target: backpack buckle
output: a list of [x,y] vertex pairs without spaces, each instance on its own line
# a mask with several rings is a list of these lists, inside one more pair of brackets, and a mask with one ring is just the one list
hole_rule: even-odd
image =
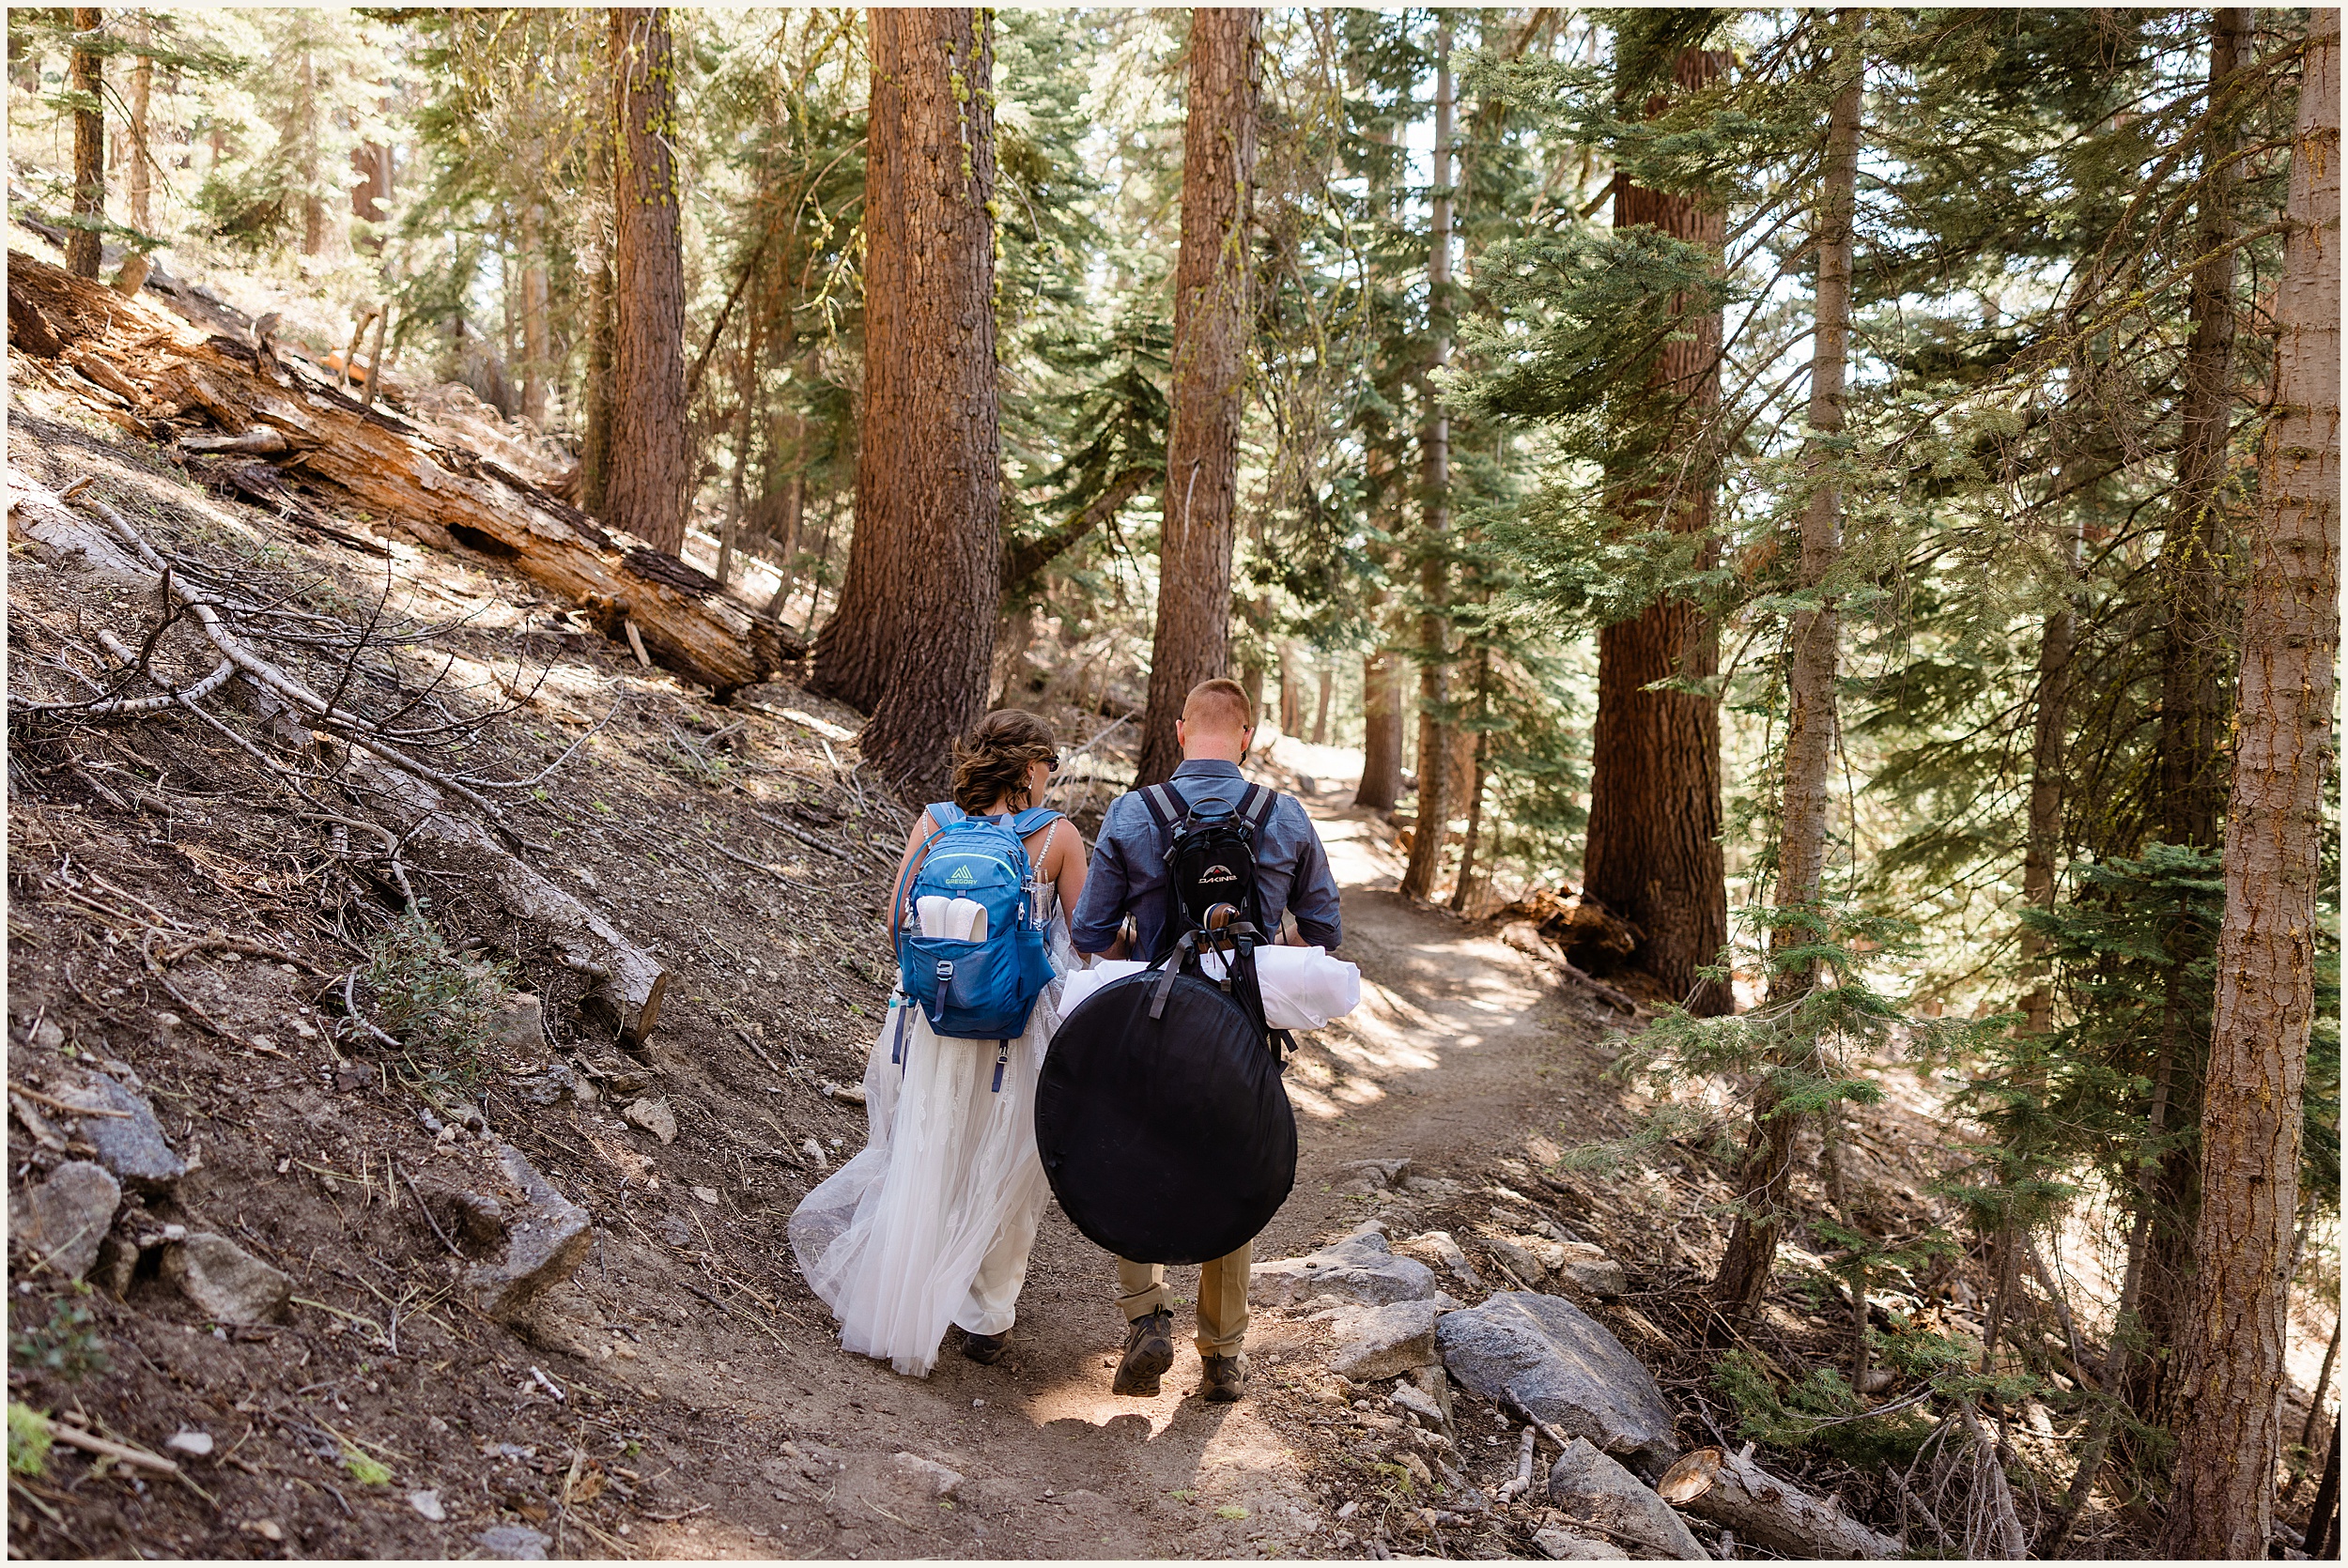
[[1009,1039],[998,1039],[998,1050],[995,1067],[991,1092],[997,1093],[1001,1091],[1009,1057]]
[[930,1016],[930,1021],[934,1027],[941,1023],[950,994],[954,970],[953,961],[941,959],[935,961],[935,974],[937,985],[936,1011]]

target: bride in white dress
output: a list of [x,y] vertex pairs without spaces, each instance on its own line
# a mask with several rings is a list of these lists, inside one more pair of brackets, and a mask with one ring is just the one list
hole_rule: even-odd
[[[805,1197],[789,1222],[789,1237],[803,1274],[839,1319],[843,1348],[888,1361],[899,1374],[924,1377],[935,1365],[950,1324],[964,1330],[964,1354],[987,1364],[1003,1355],[1048,1187],[1034,1142],[1035,1089],[1047,1045],[1059,1022],[1061,976],[1083,964],[1070,945],[1066,915],[1082,892],[1088,863],[1080,834],[1058,817],[1024,839],[1046,917],[1055,977],[1043,991],[996,1088],[995,1042],[941,1037],[932,1032],[919,1006],[893,1007],[873,1048],[863,1079],[869,1123],[868,1146]],[[1004,709],[989,715],[954,747],[954,804],[974,816],[1005,816],[1040,801],[1058,762],[1050,730],[1032,714]],[[937,824],[926,810],[909,838],[898,882]]]

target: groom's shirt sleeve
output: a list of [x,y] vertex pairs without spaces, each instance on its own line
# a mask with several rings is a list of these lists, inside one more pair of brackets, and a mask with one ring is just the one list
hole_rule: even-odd
[[1127,797],[1120,797],[1105,815],[1088,871],[1085,887],[1071,921],[1071,940],[1077,952],[1095,955],[1113,945],[1123,920],[1131,877],[1119,830],[1120,810]]

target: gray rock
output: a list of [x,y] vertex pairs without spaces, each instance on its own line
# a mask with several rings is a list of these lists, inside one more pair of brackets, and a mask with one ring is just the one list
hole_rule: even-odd
[[1552,1560],[1627,1560],[1630,1555],[1624,1548],[1557,1528],[1547,1528],[1535,1532],[1535,1545]]
[[164,1248],[160,1274],[206,1316],[224,1323],[250,1324],[272,1321],[283,1313],[290,1298],[291,1281],[286,1274],[251,1254],[224,1237],[209,1233],[194,1233]]
[[502,1258],[471,1268],[465,1281],[483,1314],[510,1321],[521,1318],[540,1295],[572,1277],[593,1245],[593,1223],[587,1211],[562,1195],[510,1145],[501,1145],[496,1153],[505,1190],[498,1195],[504,1219],[505,1248]]
[[902,1451],[894,1456],[894,1464],[915,1489],[934,1499],[950,1498],[963,1483],[965,1477],[945,1466]]
[[1497,1400],[1512,1397],[1570,1437],[1587,1437],[1610,1453],[1646,1453],[1666,1461],[1676,1453],[1673,1415],[1652,1376],[1603,1326],[1563,1298],[1529,1292],[1501,1292],[1473,1309],[1444,1314],[1437,1321],[1437,1343],[1450,1377],[1474,1393]]
[[1249,1293],[1252,1300],[1275,1305],[1292,1304],[1324,1295],[1372,1305],[1431,1299],[1435,1293],[1434,1275],[1423,1263],[1392,1253],[1383,1234],[1373,1225],[1364,1227],[1337,1242],[1310,1254],[1255,1265],[1251,1270]]
[[490,1556],[508,1560],[546,1560],[549,1538],[537,1530],[519,1525],[500,1525],[481,1532],[473,1539]]
[[79,1094],[66,1096],[91,1106],[124,1113],[121,1116],[92,1116],[81,1118],[82,1134],[97,1151],[98,1161],[132,1191],[167,1192],[189,1170],[186,1161],[172,1149],[147,1099],[109,1077],[96,1074]]
[[545,1048],[546,1039],[541,999],[533,993],[517,992],[499,1010],[491,1022],[487,1037],[490,1042],[519,1053],[532,1053]]
[[[1480,1238],[1506,1269],[1525,1284],[1537,1285],[1545,1281],[1552,1267],[1531,1249],[1518,1240],[1506,1237],[1490,1236]],[[1554,1248],[1558,1244],[1552,1242],[1548,1246]]]
[[1431,1430],[1444,1430],[1449,1426],[1449,1417],[1433,1396],[1407,1379],[1398,1382],[1389,1398],[1389,1403],[1398,1409],[1408,1412],[1418,1419],[1421,1424]]
[[1462,1283],[1477,1290],[1485,1289],[1486,1283],[1450,1233],[1444,1230],[1433,1230],[1407,1238],[1399,1245],[1405,1252],[1416,1254],[1422,1253],[1442,1265]]
[[82,1280],[98,1259],[121,1199],[120,1186],[113,1175],[96,1163],[75,1161],[62,1164],[45,1180],[10,1204],[10,1240],[69,1280]]
[[1562,1245],[1563,1258],[1555,1267],[1565,1280],[1577,1288],[1603,1298],[1618,1297],[1628,1291],[1628,1281],[1624,1267],[1599,1248],[1588,1243],[1569,1242]]
[[1410,1161],[1405,1159],[1383,1159],[1350,1161],[1337,1167],[1335,1175],[1352,1179],[1367,1191],[1395,1188],[1399,1185],[1408,1172]]
[[1574,1523],[1589,1526],[1619,1545],[1633,1545],[1683,1560],[1709,1560],[1709,1557],[1674,1510],[1624,1468],[1579,1436],[1571,1440],[1551,1469],[1548,1484],[1550,1499]]
[[1337,1342],[1329,1361],[1331,1372],[1358,1383],[1400,1376],[1436,1361],[1435,1337],[1436,1314],[1432,1299],[1400,1300],[1384,1305],[1338,1309],[1333,1320]]
[[410,1507],[421,1516],[430,1522],[438,1523],[445,1521],[446,1514],[437,1490],[416,1490],[409,1494],[407,1499]]
[[665,1098],[647,1097],[631,1101],[623,1111],[623,1116],[629,1123],[652,1134],[663,1145],[672,1144],[678,1134],[678,1124],[673,1112]]
[[125,1297],[133,1280],[140,1253],[136,1243],[117,1230],[111,1231],[101,1239],[94,1267],[89,1277],[97,1286],[117,1300]]

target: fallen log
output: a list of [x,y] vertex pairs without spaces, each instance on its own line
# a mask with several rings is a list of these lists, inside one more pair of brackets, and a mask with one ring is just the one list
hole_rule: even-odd
[[1657,1494],[1674,1506],[1733,1530],[1738,1538],[1788,1556],[1815,1559],[1887,1560],[1900,1557],[1906,1548],[1843,1514],[1830,1501],[1815,1498],[1766,1472],[1751,1461],[1750,1450],[1734,1455],[1718,1447],[1705,1447],[1679,1457],[1656,1485]]
[[275,459],[276,473],[330,501],[385,516],[429,542],[462,545],[585,608],[602,633],[618,642],[632,623],[651,661],[722,693],[763,681],[800,650],[780,623],[727,597],[714,580],[680,560],[597,524],[596,520],[475,453],[433,439],[428,431],[378,407],[365,409],[299,359],[283,364],[229,336],[205,333],[141,299],[130,299],[11,250],[8,262],[12,348],[44,358],[84,349],[102,351],[131,390],[139,418],[214,424],[230,439],[200,438],[188,450]]

